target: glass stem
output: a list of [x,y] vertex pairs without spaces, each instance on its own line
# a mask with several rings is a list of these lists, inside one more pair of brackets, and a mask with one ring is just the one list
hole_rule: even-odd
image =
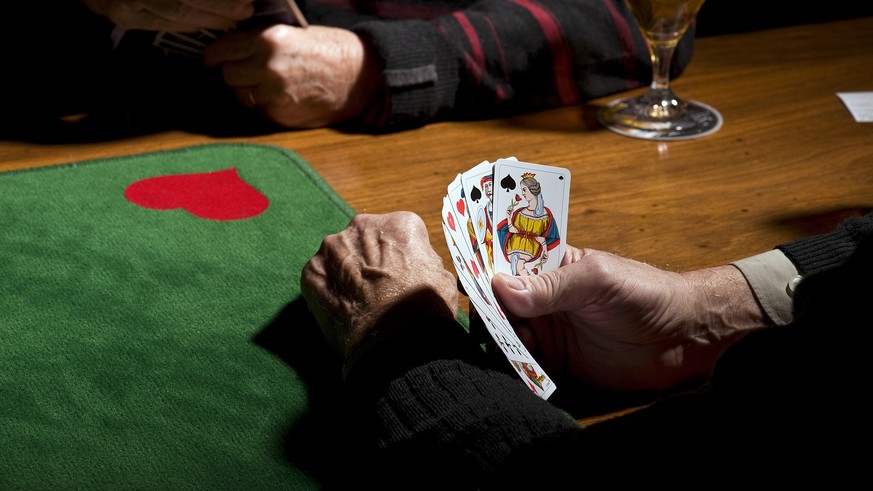
[[661,91],[669,90],[671,61],[678,42],[652,42],[650,46],[650,55],[652,64],[653,78],[651,85],[651,89]]

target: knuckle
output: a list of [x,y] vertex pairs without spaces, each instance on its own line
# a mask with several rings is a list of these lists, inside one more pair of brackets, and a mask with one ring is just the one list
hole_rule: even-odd
[[275,25],[261,31],[257,38],[262,43],[268,48],[272,50],[275,50],[283,46],[293,46],[290,40],[294,33],[292,29],[284,25]]

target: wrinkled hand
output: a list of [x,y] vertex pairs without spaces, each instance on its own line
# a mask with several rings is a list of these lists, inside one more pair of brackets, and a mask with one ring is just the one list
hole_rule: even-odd
[[275,25],[264,29],[229,33],[211,44],[204,53],[204,61],[208,66],[221,67],[225,82],[235,90],[240,101],[248,107],[255,107],[277,124],[290,128],[320,127],[361,117],[376,98],[383,84],[381,64],[360,37],[348,30],[322,26],[297,27],[285,25]]
[[684,273],[671,272],[606,252],[568,247],[560,268],[538,276],[520,277],[497,274],[491,283],[495,293],[509,315],[520,339],[548,372],[607,389],[622,390],[658,390],[670,388],[682,382],[703,380],[710,375],[719,356],[725,348],[748,332],[766,326],[767,319],[741,273],[734,266],[723,266]]
[[345,230],[325,238],[318,252],[304,267],[301,279],[302,294],[327,340],[339,355],[348,360],[365,339],[386,326],[379,324],[381,316],[390,310],[400,307],[411,313],[407,325],[413,329],[417,315],[442,315],[454,319],[457,309],[458,293],[454,276],[443,267],[442,259],[430,245],[427,230],[421,218],[411,212],[396,212],[384,215],[357,215]]
[[85,6],[94,12],[110,19],[115,24],[128,30],[137,29],[156,31],[185,32],[195,32],[201,29],[211,29],[224,30],[234,27],[237,22],[249,18],[253,13],[253,0],[82,0]]

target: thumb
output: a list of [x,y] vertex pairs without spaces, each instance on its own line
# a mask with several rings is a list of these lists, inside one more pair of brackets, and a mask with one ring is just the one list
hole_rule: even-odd
[[254,55],[254,48],[251,34],[247,32],[233,31],[223,35],[206,47],[203,54],[203,63],[208,67],[215,67],[228,62],[246,60]]
[[521,277],[498,273],[492,278],[492,288],[501,305],[510,313],[520,317],[529,318],[578,309],[586,302],[585,285],[582,275],[573,272],[573,264],[539,275]]

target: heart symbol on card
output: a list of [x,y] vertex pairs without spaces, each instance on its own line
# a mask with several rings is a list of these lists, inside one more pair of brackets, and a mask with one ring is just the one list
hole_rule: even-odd
[[453,215],[451,213],[447,213],[446,217],[446,221],[448,225],[451,229],[452,231],[456,231],[455,222]]
[[459,198],[456,202],[455,206],[460,215],[464,215],[465,213],[465,201],[463,198]]
[[265,196],[241,178],[234,167],[226,170],[205,173],[166,175],[147,178],[133,183],[125,189],[125,199],[137,205],[148,209],[163,210],[182,209],[195,216],[209,220],[239,220],[257,216],[267,209],[269,202]]

